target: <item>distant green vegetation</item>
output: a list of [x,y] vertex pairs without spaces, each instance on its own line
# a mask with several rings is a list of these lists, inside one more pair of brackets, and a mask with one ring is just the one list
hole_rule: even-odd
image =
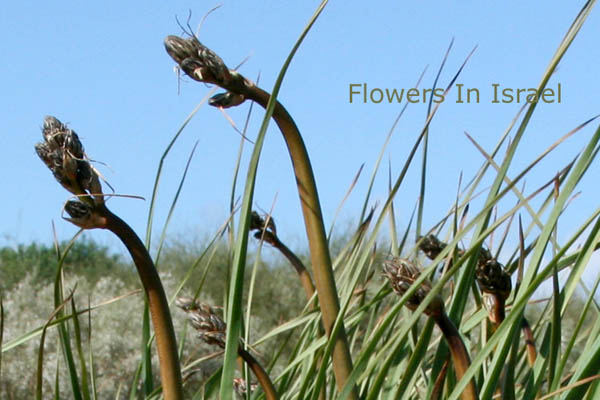
[[[51,311],[51,294],[57,266],[56,250],[53,245],[31,244],[0,248],[0,271],[2,278],[2,295],[5,307],[5,344],[43,324]],[[131,377],[139,362],[137,334],[141,328],[139,317],[143,304],[139,293],[92,312],[92,343],[85,340],[84,345],[93,348],[99,388],[99,399],[114,399],[120,388],[123,393],[131,391]],[[74,245],[66,258],[64,269],[68,290],[77,284],[76,298],[79,309],[87,307],[87,295],[91,296],[91,305],[123,295],[140,288],[135,268],[119,254],[85,237]],[[262,251],[264,259],[259,264],[256,279],[260,286],[253,296],[253,336],[261,337],[273,329],[300,314],[305,303],[305,297],[292,269],[286,260],[274,252],[272,248],[265,246]],[[24,386],[22,382],[32,382],[33,374],[28,368],[36,357],[39,349],[37,340],[30,340],[3,354],[2,382],[0,386],[0,398],[30,398],[33,388],[32,383]],[[205,282],[200,298],[210,304],[221,306],[226,283],[222,275],[226,273],[229,254],[225,243],[221,243],[209,263],[201,261],[191,274],[183,293],[192,294],[206,271]],[[205,249],[204,245],[171,241],[162,252],[160,267],[168,294],[172,293]],[[587,300],[583,291],[578,291],[570,303],[563,317],[562,342],[568,343],[579,319],[580,311]],[[201,364],[185,386],[190,397],[219,366],[220,361],[208,359]],[[58,337],[51,330],[45,346],[45,364],[49,372],[60,357]],[[192,336],[187,339],[184,361],[214,352],[214,348],[203,345]],[[528,306],[526,316],[532,321],[539,321],[548,301],[542,301]],[[285,343],[284,337],[278,336],[256,349],[268,358],[272,351]],[[571,367],[580,356],[585,342],[579,339],[571,352],[567,366]],[[174,307],[173,314],[178,332],[182,332],[185,315]],[[581,331],[589,333],[595,323],[595,318],[585,319]],[[367,325],[363,322],[356,331],[357,338],[365,339]],[[366,287],[371,295],[382,279],[377,278]],[[50,393],[54,373],[47,373],[45,387]],[[61,391],[68,399],[70,390],[65,384]],[[289,343],[283,347],[288,356],[293,350]],[[252,266],[256,254],[250,254],[248,262]],[[331,247],[339,247],[342,239],[333,242]],[[63,370],[61,379],[68,379]],[[544,325],[532,327],[538,331]],[[247,280],[252,272],[249,268]],[[88,318],[80,318],[82,323]],[[114,336],[115,330],[121,333]],[[100,371],[113,371],[108,374]]]
[[[20,244],[16,248],[10,247],[0,248],[0,290],[5,291],[10,290],[28,274],[33,277],[33,282],[42,285],[53,281],[56,273],[57,259],[56,249],[52,246],[36,243]],[[109,248],[99,245],[91,239],[84,238],[75,243],[65,258],[64,266],[67,272],[81,277],[93,283],[97,282],[102,277],[108,274],[125,280],[135,278],[134,272],[130,263],[124,261],[120,255],[110,253]],[[64,247],[67,243],[61,243],[60,247]]]
[[[52,311],[52,294],[58,262],[54,246],[34,243],[15,247],[0,248],[0,261],[1,291],[5,312],[4,345],[10,344],[22,335],[44,324]],[[114,399],[119,389],[124,393],[131,390],[132,377],[139,362],[138,350],[140,343],[136,337],[141,329],[140,315],[143,309],[142,296],[138,293],[92,312],[92,342],[83,341],[84,346],[90,346],[94,353],[94,367],[98,371],[99,399]],[[89,294],[91,306],[140,289],[139,279],[133,265],[122,256],[88,238],[83,238],[76,242],[66,257],[64,267],[66,293],[76,286],[75,298],[79,309],[87,307]],[[256,279],[260,284],[260,291],[254,294],[253,313],[257,321],[251,330],[262,336],[275,327],[299,314],[305,303],[304,296],[292,269],[285,260],[268,249],[264,249],[267,261],[259,262]],[[32,398],[35,370],[29,367],[36,362],[39,340],[28,340],[3,354],[0,398]],[[210,261],[210,269],[206,262],[200,262],[190,275],[182,293],[192,295],[206,271],[200,298],[213,305],[222,305],[227,280],[222,278],[226,274],[229,254],[226,245],[218,245]],[[205,249],[203,244],[172,242],[163,249],[159,268],[168,294],[172,295],[178,284]],[[46,340],[44,366],[51,372],[57,360],[61,358],[58,338],[51,329]],[[218,368],[219,363],[207,359],[193,375],[187,390],[193,393],[207,376]],[[197,354],[200,348],[205,354],[214,351],[190,336],[185,355]],[[174,307],[172,311],[178,332],[182,330],[186,315]],[[267,347],[258,346],[268,354],[271,348],[282,346],[283,337],[276,337]],[[45,373],[45,391],[52,392],[53,373]],[[62,385],[61,391],[66,398],[70,397],[69,385]],[[85,333],[87,317],[79,317]],[[66,383],[69,379],[64,370],[60,375]],[[64,248],[67,243],[61,243],[59,247]]]

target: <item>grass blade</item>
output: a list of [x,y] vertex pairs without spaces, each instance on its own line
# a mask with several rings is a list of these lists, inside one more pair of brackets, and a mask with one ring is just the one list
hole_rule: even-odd
[[227,306],[227,338],[223,369],[219,394],[222,400],[231,400],[233,390],[231,385],[233,381],[239,336],[241,331],[242,307],[242,298],[245,260],[247,249],[249,223],[258,163],[267,128],[276,105],[276,99],[285,74],[292,59],[304,38],[328,2],[324,0],[320,5],[291,51],[282,67],[274,86],[266,109],[265,114],[252,154],[247,176],[240,217],[240,226],[236,243],[235,256],[233,262],[232,279]]

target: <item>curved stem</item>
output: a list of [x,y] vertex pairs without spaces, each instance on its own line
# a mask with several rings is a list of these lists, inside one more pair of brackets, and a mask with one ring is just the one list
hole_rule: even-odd
[[525,344],[526,346],[528,363],[531,368],[533,368],[537,357],[537,354],[534,336],[530,326],[526,318],[524,316],[521,323],[522,332],[525,339]]
[[[302,262],[295,253],[290,250],[276,235],[269,235],[272,236],[271,244],[281,252],[288,260],[292,264],[298,275],[306,295],[308,301],[312,300],[315,290],[314,284],[310,274]],[[326,385],[322,385],[319,395],[319,400],[326,400]],[[322,336],[323,332],[322,327],[319,325],[319,336]],[[317,306],[316,302],[313,302],[311,307],[316,308]],[[323,362],[322,355],[319,358],[319,363]]]
[[[340,309],[339,300],[335,283],[322,214],[315,181],[309,157],[303,140],[295,123],[290,115],[278,100],[272,116],[277,124],[285,140],[292,162],[305,223],[305,227],[308,239],[315,284],[321,309],[323,324],[329,338],[331,335],[332,329]],[[344,326],[343,323],[335,340],[332,358],[334,372],[338,389],[342,389],[352,370],[352,363]],[[235,88],[226,88],[256,102],[266,109],[270,96],[267,92],[254,85],[231,85]],[[358,397],[355,388],[348,399],[354,399]]]
[[[324,329],[334,344],[332,358],[337,387],[342,390],[352,371],[352,363],[344,325],[340,323],[335,337],[331,338],[334,325],[340,310],[339,300],[335,283],[325,230],[313,172],[307,151],[297,126],[285,108],[277,100],[274,107],[272,116],[284,137],[292,162],[299,194],[309,245],[316,289],[319,301]],[[176,36],[168,36],[165,40],[165,46],[168,53],[190,77],[198,81],[215,84],[227,90],[229,93],[217,95],[212,104],[219,107],[232,107],[240,104],[246,99],[253,100],[267,110],[270,94],[261,89],[238,73],[228,69],[220,57],[199,42],[196,37],[185,40]],[[348,398],[353,400],[358,398],[355,384]]]
[[446,358],[443,364],[438,376],[435,380],[431,394],[430,400],[437,400],[441,399],[443,391],[444,382],[446,377],[449,366],[449,358]]
[[491,302],[492,303],[490,308],[488,311],[488,317],[493,325],[493,332],[498,328],[505,318],[505,298],[497,294],[483,294],[489,296],[490,296]]
[[299,277],[307,298],[307,300],[310,300],[314,294],[315,289],[314,284],[310,275],[308,271],[300,259],[282,242],[281,242],[277,236],[273,236],[273,240],[272,245],[280,251],[288,260],[292,265],[296,271]]
[[[238,351],[239,356],[243,358],[250,368],[253,371],[265,393],[266,400],[276,400],[279,398],[275,389],[267,373],[256,359],[248,352],[239,346]],[[250,385],[248,382],[248,388]]]
[[[444,312],[435,316],[435,321],[442,332],[448,344],[452,358],[454,367],[456,374],[458,380],[462,379],[471,362],[467,350],[457,329],[446,313]],[[477,400],[478,398],[477,388],[473,379],[471,380],[462,393],[460,397],[464,400]]]
[[115,234],[127,248],[136,266],[146,294],[153,323],[160,366],[160,372],[163,392],[165,400],[183,400],[181,371],[178,356],[176,340],[172,321],[165,293],[157,271],[151,258],[142,242],[133,230],[120,218],[108,210],[105,206],[101,205],[97,209],[99,215],[104,218],[104,228]]

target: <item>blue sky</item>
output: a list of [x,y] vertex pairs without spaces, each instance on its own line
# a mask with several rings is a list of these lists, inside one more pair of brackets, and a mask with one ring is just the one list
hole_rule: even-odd
[[[367,84],[369,88],[411,89],[424,67],[429,66],[421,86],[430,87],[451,38],[455,42],[440,83],[445,87],[469,52],[479,46],[457,82],[480,90],[480,103],[456,104],[453,93],[444,101],[431,127],[429,181],[425,213],[425,229],[438,220],[453,203],[460,171],[470,178],[483,160],[462,132],[467,131],[487,149],[491,149],[519,109],[520,104],[491,104],[493,83],[512,89],[535,87],[583,1],[509,2],[381,2],[332,1],[308,36],[289,69],[279,98],[297,121],[311,155],[327,226],[359,167],[365,162],[365,169],[341,216],[342,224],[352,222],[360,212],[372,168],[388,131],[403,104],[349,102],[349,84]],[[190,9],[192,27],[217,3],[193,1],[147,2],[6,2],[0,15],[1,54],[0,75],[3,155],[0,159],[0,180],[4,193],[0,216],[0,244],[7,245],[32,241],[51,242],[53,219],[59,239],[68,239],[77,229],[60,219],[60,210],[68,196],[34,154],[33,145],[41,139],[40,128],[45,115],[54,115],[79,133],[89,156],[111,167],[98,166],[118,193],[142,196],[148,200],[114,199],[108,205],[143,234],[153,182],[161,154],[185,118],[211,88],[184,78],[180,84],[162,44],[165,35],[182,33],[174,16],[185,22]],[[216,229],[228,215],[229,191],[240,139],[218,109],[202,107],[168,156],[159,194],[155,226],[161,226],[194,142],[199,143],[170,230],[173,235],[208,234]],[[226,1],[203,25],[198,37],[233,67],[250,55],[240,71],[253,80],[260,73],[260,85],[269,91],[286,56],[319,2],[315,1],[272,1],[254,2]],[[600,21],[595,9],[549,85],[562,88],[561,104],[545,104],[538,107],[511,172],[517,172],[563,134],[599,112],[600,81],[598,76]],[[273,123],[263,150],[255,203],[267,211],[275,199],[274,214],[282,237],[298,247],[305,243],[301,215],[291,165],[282,139]],[[390,161],[396,177],[425,119],[426,105],[412,104],[396,129],[384,161]],[[549,179],[580,150],[593,131],[592,125],[567,142],[529,177],[530,189]],[[564,227],[567,232],[597,207],[598,167],[592,167]],[[411,171],[396,203],[399,227],[404,227],[418,196],[418,162]],[[371,203],[385,200],[388,176],[384,171],[376,183]],[[247,104],[228,113],[241,126],[248,108]],[[255,137],[263,110],[256,108],[248,136]],[[115,242],[105,233],[95,232],[93,237],[111,245]],[[246,144],[242,167],[246,168],[252,145]]]

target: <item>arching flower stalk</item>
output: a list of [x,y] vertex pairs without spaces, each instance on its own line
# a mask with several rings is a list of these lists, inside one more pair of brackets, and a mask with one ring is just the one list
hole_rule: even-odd
[[[324,328],[329,338],[340,310],[339,299],[333,273],[327,238],[315,181],[309,157],[299,130],[293,119],[281,103],[277,100],[273,112],[272,117],[277,124],[285,140],[293,166],[308,239],[315,284]],[[228,68],[220,57],[201,43],[194,35],[186,39],[170,35],[165,40],[166,51],[187,75],[196,81],[217,85],[227,91],[213,96],[209,104],[221,108],[237,106],[247,100],[254,101],[266,109],[271,95],[237,72]],[[342,390],[353,369],[348,342],[343,324],[337,332],[332,357],[333,369],[338,390]],[[349,400],[359,398],[355,387],[348,396]]]
[[[179,297],[176,301],[176,305],[187,313],[189,321],[198,333],[198,337],[206,343],[210,345],[215,345],[224,350],[226,343],[226,324],[218,314],[216,308],[206,304],[187,297]],[[257,360],[247,351],[240,345],[238,348],[238,355],[245,361],[256,376],[268,400],[274,400],[279,398],[275,389],[267,373]]]
[[261,217],[255,210],[251,213],[250,231],[255,231],[254,236],[256,239],[261,240],[269,244],[281,252],[283,256],[287,258],[290,263],[294,268],[299,277],[308,301],[314,296],[314,284],[309,272],[297,255],[288,248],[278,237],[274,219],[270,217],[266,220]]
[[[478,261],[475,272],[475,277],[482,292],[483,305],[488,313],[488,317],[496,329],[505,318],[505,303],[512,290],[512,284],[510,275],[505,269],[503,265],[493,258],[490,251],[485,248],[481,248]],[[429,259],[435,259],[447,245],[432,234],[427,235],[427,236],[420,238],[419,249],[424,252]],[[524,316],[521,323],[521,329],[525,340],[529,364],[533,367],[537,354],[534,338],[529,323]],[[459,248],[456,250],[459,257],[464,254],[464,250]]]
[[51,171],[56,179],[63,187],[76,196],[78,200],[71,200],[67,202],[64,209],[70,217],[65,219],[84,229],[107,229],[114,233],[126,246],[132,257],[143,285],[147,297],[155,334],[163,393],[166,400],[181,400],[183,395],[181,374],[176,340],[168,304],[162,284],[153,262],[142,242],[132,229],[121,219],[110,211],[106,206],[99,175],[89,162],[77,134],[54,117],[49,116],[44,119],[43,132],[44,141],[34,145],[37,154]]
[[[433,319],[442,332],[448,344],[457,378],[461,380],[470,364],[470,357],[462,339],[456,327],[446,313],[444,302],[441,296],[436,295],[428,304],[423,313]],[[383,267],[383,271],[395,293],[402,297],[419,277],[422,272],[409,261],[401,258],[395,258],[384,262]],[[417,309],[429,294],[431,290],[431,283],[426,278],[407,300],[405,305],[414,312]],[[461,395],[463,400],[472,400],[479,399],[475,382],[472,378]]]

